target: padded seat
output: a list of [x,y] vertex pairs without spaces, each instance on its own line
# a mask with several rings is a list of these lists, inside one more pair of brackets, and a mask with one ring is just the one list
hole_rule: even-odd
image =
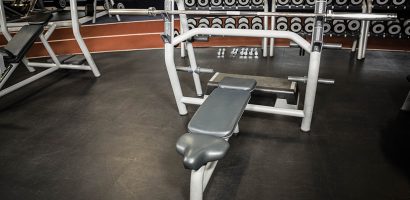
[[225,137],[231,135],[241,116],[250,99],[251,95],[250,91],[242,90],[228,89],[216,88],[199,108],[192,118],[188,125],[189,132],[194,133],[211,135],[219,137]]
[[21,28],[19,32],[15,35],[14,36],[1,51],[2,51],[4,57],[4,61],[8,63],[19,63],[26,54],[28,51],[32,46],[36,40],[43,31],[43,25],[26,25]]
[[197,170],[209,162],[215,161],[223,158],[229,148],[229,143],[225,140],[223,138],[207,135],[191,133],[187,133],[180,137],[176,145],[177,151],[180,155],[184,156],[183,162],[186,169]]
[[219,84],[219,88],[228,89],[244,90],[249,91],[253,91],[255,88],[257,83],[255,80],[251,79],[236,78],[230,77],[224,77],[220,83]]

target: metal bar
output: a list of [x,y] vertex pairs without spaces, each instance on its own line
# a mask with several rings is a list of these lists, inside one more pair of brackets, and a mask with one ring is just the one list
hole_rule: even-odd
[[[65,69],[83,70],[91,70],[90,66],[86,65],[78,65],[64,64],[60,64],[60,67],[58,68]],[[31,67],[48,68],[52,67],[56,67],[57,65],[53,63],[44,63],[34,62],[30,62],[27,64]]]
[[192,170],[191,173],[190,193],[190,200],[202,200],[203,198],[203,185],[204,173],[206,166],[202,166],[201,168],[196,171]]
[[163,10],[147,9],[110,9],[109,12],[116,15],[143,15],[154,16],[162,14],[175,15],[185,14],[188,15],[203,15],[210,16],[208,15],[217,16],[265,16],[288,17],[320,17],[334,19],[344,19],[348,20],[350,19],[373,20],[393,20],[397,18],[397,14],[391,13],[371,13],[373,14],[365,13],[359,13],[337,12],[330,12],[321,14],[317,13],[309,13],[287,12],[269,12],[235,11],[214,11],[190,10],[186,10],[182,11],[178,10],[168,11]]
[[[324,43],[323,46],[323,48],[328,49],[342,49],[342,44],[338,43]],[[295,48],[299,48],[299,45],[293,42],[292,43],[291,41],[289,46]]]
[[204,192],[206,188],[213,173],[218,162],[219,161],[213,161],[215,162],[210,162],[205,165],[205,168],[203,176],[203,182],[202,184],[203,190]]
[[11,75],[17,67],[19,65],[17,64],[12,64],[12,68],[8,71],[6,75],[0,82],[0,89],[4,86],[5,82],[9,79]]
[[238,29],[228,29],[222,28],[224,29],[206,28],[197,28],[190,30],[183,34],[174,38],[172,45],[176,45],[196,35],[200,35],[202,34],[206,35],[221,36],[236,36],[255,37],[280,38],[289,39],[295,42],[302,48],[309,52],[311,52],[310,43],[308,42],[298,34],[288,31],[282,31],[260,30]]
[[75,0],[70,0],[70,8],[71,14],[72,28],[74,36],[82,52],[91,68],[93,73],[95,77],[99,77],[101,75],[89,51],[81,35],[80,31],[78,15],[77,8],[77,1]]
[[[258,105],[252,104],[248,104],[245,109],[245,110],[253,112],[258,112],[270,114],[276,114],[290,116],[303,118],[304,114],[302,110],[289,109],[279,108],[268,106]],[[205,100],[206,99],[200,98],[186,97],[182,97],[181,100],[182,103],[189,104],[198,105],[202,105]]]
[[[262,53],[263,57],[267,57],[268,53],[267,51],[268,47],[268,38],[266,37],[264,37],[262,41]],[[269,20],[268,16],[264,16],[263,25],[264,30],[268,30],[269,25],[268,20]],[[268,4],[268,0],[264,0],[264,12],[268,12],[269,11]]]
[[[275,38],[270,38],[270,57],[273,57],[274,56],[275,42]],[[274,16],[272,16],[271,19],[271,30],[275,30],[276,22],[276,20]],[[271,8],[272,12],[276,12],[276,0],[272,0],[272,4]]]
[[56,67],[53,68],[50,68],[35,75],[11,86],[0,91],[0,97],[1,97],[22,87],[45,76],[59,69]]

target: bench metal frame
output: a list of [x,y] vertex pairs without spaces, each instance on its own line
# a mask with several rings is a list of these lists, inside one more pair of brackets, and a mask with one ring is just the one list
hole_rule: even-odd
[[[185,11],[183,0],[165,0],[165,10],[145,9],[136,9],[110,10],[110,14],[139,15],[154,15],[161,14],[165,21],[164,26],[165,30],[162,37],[165,43],[165,63],[178,109],[180,115],[187,115],[187,109],[186,104],[191,104],[202,105],[206,98],[184,96],[181,87],[174,59],[175,46],[186,41],[186,47],[197,95],[200,96],[203,94],[196,63],[194,51],[189,39],[197,35],[228,36],[261,37],[259,38],[281,38],[288,39],[296,43],[303,49],[310,54],[308,73],[306,80],[306,90],[303,110],[295,109],[280,108],[268,106],[249,104],[246,106],[245,110],[264,113],[285,115],[303,118],[301,128],[302,131],[310,131],[318,81],[322,49],[324,45],[323,42],[323,26],[325,18],[341,19],[382,20],[393,19],[397,17],[395,14],[377,14],[355,13],[335,13],[326,11],[326,0],[315,0],[315,13],[261,12],[223,11]],[[187,14],[198,15],[223,15],[246,16],[296,16],[315,17],[314,29],[310,43],[306,40],[297,34],[289,31],[260,30],[227,29],[205,28],[200,28],[188,29]],[[198,170],[192,170],[191,174],[190,197],[191,200],[202,200],[204,191],[215,168],[218,161],[210,162],[203,166]],[[180,35],[174,38],[174,15],[179,15],[182,30]],[[173,9],[176,2],[178,10]],[[235,132],[240,131],[237,125]]]
[[[49,68],[28,78],[22,81],[3,89],[2,88],[13,72],[17,67],[21,63],[12,63],[11,68],[6,75],[0,82],[0,98],[5,95],[18,89],[24,86],[45,76],[54,72],[59,69],[91,70],[96,78],[101,75],[81,35],[80,30],[80,25],[78,17],[77,6],[77,0],[70,0],[71,20],[71,24],[74,36],[84,56],[88,63],[88,65],[61,64],[58,59],[56,55],[48,42],[48,40],[57,27],[58,26],[55,22],[51,22],[47,25],[48,29],[43,33],[39,37],[46,50],[54,63],[49,63],[31,62],[24,58],[22,62],[27,68],[30,72],[34,72],[36,67]],[[5,14],[3,0],[0,0],[0,28],[2,33],[9,42],[12,38],[9,32]]]

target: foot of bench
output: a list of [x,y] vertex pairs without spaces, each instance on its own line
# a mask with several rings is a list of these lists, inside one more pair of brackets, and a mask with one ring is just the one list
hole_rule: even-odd
[[213,161],[215,162],[210,162],[203,166],[199,169],[195,171],[196,170],[192,170],[191,173],[190,194],[190,200],[202,200],[203,198],[203,194],[210,179],[218,162],[219,161]]

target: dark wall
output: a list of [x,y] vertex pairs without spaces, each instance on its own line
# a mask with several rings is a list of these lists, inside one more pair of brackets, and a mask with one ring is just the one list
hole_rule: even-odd
[[114,2],[122,2],[126,7],[127,8],[143,8],[154,7],[158,9],[163,9],[164,5],[164,0],[117,0]]

